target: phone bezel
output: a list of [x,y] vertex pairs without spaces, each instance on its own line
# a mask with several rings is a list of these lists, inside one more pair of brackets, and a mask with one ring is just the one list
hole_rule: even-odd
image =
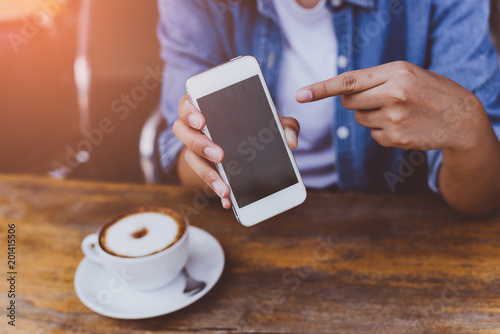
[[[197,100],[202,97],[249,78],[258,75],[277,124],[282,141],[285,147],[297,178],[298,182],[273,194],[258,200],[241,208],[240,208],[237,203],[231,190],[230,198],[236,218],[243,226],[252,226],[303,203],[307,195],[306,190],[293,155],[285,140],[284,133],[276,108],[270,94],[263,75],[257,60],[252,56],[241,56],[223,64],[191,77],[186,83],[186,88],[192,104],[199,110],[199,106]],[[216,166],[223,180],[231,187],[224,169],[219,162]],[[205,126],[203,131],[206,136],[211,139],[210,130]]]

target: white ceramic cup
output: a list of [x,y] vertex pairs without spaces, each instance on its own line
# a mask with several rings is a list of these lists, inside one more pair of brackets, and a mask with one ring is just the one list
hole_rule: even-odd
[[122,257],[110,254],[103,249],[99,242],[99,237],[105,227],[121,218],[137,213],[152,212],[166,214],[165,210],[173,211],[169,209],[157,208],[143,208],[128,212],[111,219],[100,227],[97,233],[91,234],[84,238],[81,247],[83,252],[87,258],[97,263],[101,264],[110,272],[119,279],[124,286],[128,285],[139,290],[150,290],[159,288],[169,283],[179,275],[186,264],[189,255],[188,242],[188,224],[187,220],[183,218],[181,214],[175,211],[183,220],[186,225],[184,233],[174,244],[163,250],[153,254],[139,257]]

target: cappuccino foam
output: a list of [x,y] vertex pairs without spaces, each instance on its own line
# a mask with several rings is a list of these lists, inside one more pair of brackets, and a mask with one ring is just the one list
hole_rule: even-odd
[[167,248],[180,239],[184,230],[184,225],[176,220],[172,217],[166,214],[154,212],[142,212],[126,216],[108,226],[103,232],[100,238],[101,245],[107,252],[117,256],[128,257],[139,257],[154,254]]

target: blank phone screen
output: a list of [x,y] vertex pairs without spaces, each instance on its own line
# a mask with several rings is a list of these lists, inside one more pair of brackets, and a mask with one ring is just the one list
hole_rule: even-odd
[[218,144],[224,151],[225,155],[222,165],[228,178],[234,196],[240,208],[277,192],[297,183],[299,183],[278,128],[259,76],[255,75],[249,78],[200,98],[197,101],[201,111],[205,117],[207,126],[214,143]]

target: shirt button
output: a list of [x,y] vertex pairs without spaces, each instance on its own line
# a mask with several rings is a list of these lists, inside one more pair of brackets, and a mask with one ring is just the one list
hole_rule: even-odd
[[337,64],[339,68],[344,69],[348,66],[348,62],[349,62],[347,57],[343,55],[341,55],[338,57]]
[[339,139],[344,140],[348,138],[350,134],[350,133],[349,129],[345,126],[341,126],[337,128],[336,134]]
[[342,0],[331,0],[331,5],[334,7],[338,7],[342,4]]

